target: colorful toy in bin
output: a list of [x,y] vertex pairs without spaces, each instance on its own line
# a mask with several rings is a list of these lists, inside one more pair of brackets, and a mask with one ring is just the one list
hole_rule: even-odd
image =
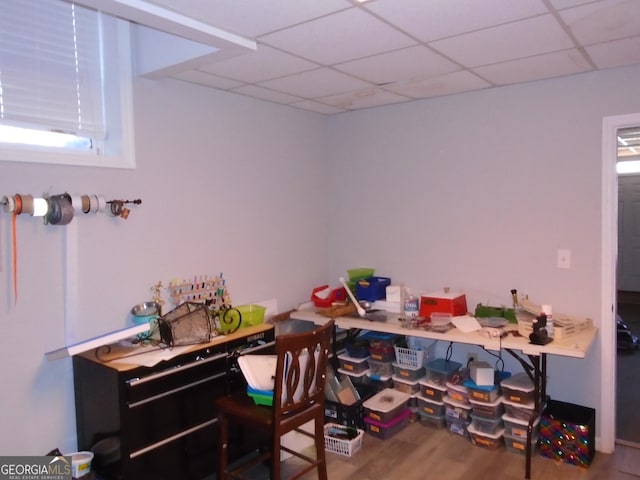
[[323,308],[327,308],[332,306],[334,302],[342,302],[346,301],[346,291],[344,287],[340,287],[332,289],[327,285],[323,285],[315,288],[312,290],[311,299],[316,307]]

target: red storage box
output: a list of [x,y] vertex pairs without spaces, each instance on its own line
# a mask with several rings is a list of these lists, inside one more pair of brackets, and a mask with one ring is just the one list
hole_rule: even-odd
[[465,294],[460,293],[440,291],[421,296],[419,312],[419,316],[430,320],[431,313],[450,313],[454,316],[463,315],[467,314],[467,306]]
[[311,299],[316,307],[324,308],[331,307],[334,302],[342,302],[346,301],[346,291],[344,287],[336,288],[330,291],[328,295],[324,296],[323,294],[329,289],[329,285],[324,285],[315,288],[312,290]]

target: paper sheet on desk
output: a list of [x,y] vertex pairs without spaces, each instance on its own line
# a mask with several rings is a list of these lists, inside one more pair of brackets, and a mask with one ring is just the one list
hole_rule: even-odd
[[133,364],[141,366],[152,367],[164,360],[168,360],[193,348],[192,344],[191,346],[187,346],[155,349],[142,353],[137,353],[111,360],[111,363],[125,364],[129,365]]
[[474,316],[469,315],[453,316],[451,321],[455,327],[464,333],[468,333],[478,331],[482,328],[480,324]]

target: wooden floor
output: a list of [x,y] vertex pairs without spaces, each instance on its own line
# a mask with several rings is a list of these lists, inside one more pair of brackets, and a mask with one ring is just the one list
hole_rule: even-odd
[[[365,433],[361,449],[350,458],[327,452],[328,480],[396,480],[423,480],[427,479],[448,480],[521,480],[525,478],[525,456],[507,451],[504,447],[494,451],[475,446],[464,438],[444,430],[436,430],[417,423],[412,423],[392,437],[384,441]],[[558,462],[535,453],[532,458],[532,480],[640,480],[640,449],[617,445],[615,454],[607,455],[597,452],[589,469]],[[318,476],[314,473],[302,477],[306,480],[313,480]],[[288,460],[288,467],[294,467],[296,461]]]

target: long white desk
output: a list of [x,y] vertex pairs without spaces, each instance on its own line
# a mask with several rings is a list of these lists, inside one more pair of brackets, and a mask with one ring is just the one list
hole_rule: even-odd
[[[535,407],[538,412],[546,400],[547,354],[578,358],[584,358],[595,340],[598,328],[592,328],[569,337],[563,341],[554,340],[546,345],[536,345],[529,343],[529,339],[518,335],[516,324],[509,324],[501,329],[507,334],[499,337],[491,337],[482,331],[465,333],[454,327],[445,333],[440,333],[418,328],[406,328],[400,320],[398,313],[386,313],[386,320],[370,320],[353,316],[341,316],[334,319],[336,328],[368,330],[403,335],[407,335],[442,341],[476,345],[492,351],[505,350],[519,361],[534,382],[535,392]],[[321,326],[330,319],[312,310],[296,310],[289,315],[293,319],[308,321]],[[531,440],[535,418],[532,418],[528,426],[525,474],[526,479],[531,479]]]
[[[344,329],[353,329],[370,330],[401,335],[407,335],[450,342],[478,345],[493,351],[504,349],[518,350],[525,355],[538,356],[542,354],[549,354],[580,358],[584,358],[595,339],[597,332],[597,328],[593,328],[570,337],[566,341],[562,342],[555,340],[546,345],[536,345],[530,344],[528,339],[514,335],[517,331],[517,326],[509,323],[504,329],[507,335],[501,338],[488,336],[481,331],[466,333],[454,328],[445,333],[440,333],[422,329],[413,329],[405,328],[399,320],[399,314],[387,312],[387,321],[373,321],[353,316],[343,316],[334,318],[336,327]],[[291,318],[308,321],[321,325],[327,322],[329,318],[320,314],[315,310],[297,310],[291,313]]]

